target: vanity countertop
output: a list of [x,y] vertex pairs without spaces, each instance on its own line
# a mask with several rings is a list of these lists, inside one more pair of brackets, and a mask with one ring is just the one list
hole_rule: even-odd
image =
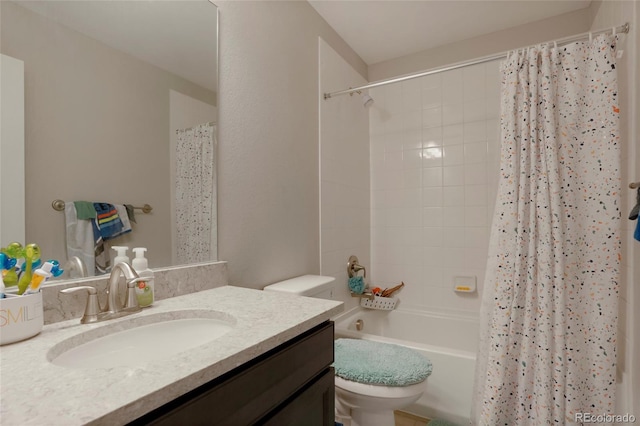
[[[16,425],[107,425],[122,424],[131,421],[203,384],[268,351],[339,313],[343,308],[342,302],[309,298],[230,286],[224,286],[187,295],[156,301],[153,306],[138,313],[114,320],[91,324],[81,324],[75,319],[45,326],[40,334],[28,340],[0,347],[0,379],[1,387],[0,420],[3,426]],[[54,365],[47,360],[47,352],[56,344],[92,329],[142,316],[181,310],[204,310],[208,309],[224,313],[236,318],[236,325],[229,333],[211,342],[181,353],[166,361],[161,361],[144,366],[85,369],[71,369]]]

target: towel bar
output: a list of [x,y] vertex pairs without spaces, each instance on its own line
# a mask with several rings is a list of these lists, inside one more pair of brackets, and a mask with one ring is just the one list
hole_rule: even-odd
[[[52,208],[57,211],[64,211],[65,207],[65,203],[63,200],[57,199],[52,201]],[[151,212],[153,208],[148,204],[144,204],[142,207],[138,207],[134,206],[132,207],[137,210],[142,210],[143,213],[149,213]]]

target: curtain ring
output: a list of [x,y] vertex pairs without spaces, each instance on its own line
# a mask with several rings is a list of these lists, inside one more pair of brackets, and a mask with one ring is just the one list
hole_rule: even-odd
[[558,46],[557,45],[557,41],[552,42],[554,43],[554,49],[556,49],[557,51]]
[[593,37],[592,32],[589,32],[589,42],[591,43],[593,41]]
[[614,26],[612,31],[612,35],[615,36],[616,34],[616,27]]

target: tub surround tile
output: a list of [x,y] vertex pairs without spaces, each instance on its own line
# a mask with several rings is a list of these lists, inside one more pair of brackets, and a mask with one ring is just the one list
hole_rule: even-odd
[[[153,306],[131,316],[89,325],[80,324],[78,319],[46,325],[41,334],[31,339],[2,347],[0,368],[3,388],[12,390],[1,394],[0,414],[3,424],[36,425],[62,423],[69,425],[83,424],[102,425],[124,424],[274,348],[342,311],[342,302],[307,298],[230,286],[223,287],[156,301]],[[214,341],[177,355],[166,361],[153,363],[143,367],[125,367],[85,369],[69,369],[53,365],[47,361],[47,351],[55,345],[89,330],[104,327],[118,327],[117,324],[132,318],[184,310],[204,310],[212,310],[230,315],[236,320],[236,327],[227,334]],[[180,313],[170,314],[180,318]]]
[[[227,271],[227,262],[220,261],[160,268],[154,268],[154,295],[156,301],[209,289],[220,287],[228,284]],[[71,280],[66,280],[59,284],[49,284],[42,288],[43,296],[44,324],[49,324],[82,317],[85,308],[87,295],[82,293],[66,294],[59,293],[62,289],[79,286],[92,286],[98,289],[99,297],[102,307],[106,302],[106,296],[105,291],[108,285],[109,275]],[[120,289],[123,294],[124,289]]]
[[[415,79],[422,87],[409,95],[410,88],[397,85],[384,86],[385,96],[376,99],[376,108],[386,112],[384,116],[374,113],[370,114],[371,129],[383,128],[389,137],[389,129],[383,125],[395,118],[407,117],[407,111],[402,109],[399,100],[410,96],[412,112],[421,94],[422,104],[422,178],[419,195],[422,213],[420,218],[411,217],[411,227],[418,227],[418,219],[422,220],[422,247],[413,244],[402,231],[408,224],[401,215],[393,215],[393,211],[399,207],[398,200],[376,197],[371,233],[379,236],[379,228],[385,228],[385,238],[379,238],[372,247],[372,256],[382,268],[376,268],[370,277],[372,283],[385,288],[400,280],[416,281],[417,273],[407,270],[407,259],[424,258],[422,280],[411,285],[424,287],[424,297],[415,297],[409,293],[400,294],[404,307],[411,305],[417,309],[427,311],[441,308],[445,311],[458,310],[467,311],[477,316],[482,286],[473,294],[456,294],[448,281],[444,284],[443,269],[455,271],[456,275],[466,275],[469,268],[479,277],[483,277],[485,272],[486,255],[482,250],[488,247],[490,225],[495,203],[499,171],[499,91],[500,87],[499,60],[488,63]],[[400,194],[403,188],[393,181],[393,176],[384,175],[379,167],[371,166],[371,182],[393,194]],[[389,255],[389,244],[406,247],[402,258]],[[391,138],[386,150],[400,150],[404,146]],[[372,151],[377,144],[376,135],[371,140]],[[409,129],[403,129],[400,134],[409,135]],[[387,102],[387,98],[397,99],[397,103]],[[409,206],[406,196],[402,201],[404,206]],[[411,158],[411,166],[415,166],[415,158]],[[402,140],[395,132],[393,137]]]

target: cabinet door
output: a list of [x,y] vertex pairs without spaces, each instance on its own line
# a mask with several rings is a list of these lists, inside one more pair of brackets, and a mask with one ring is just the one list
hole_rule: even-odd
[[271,417],[263,423],[258,423],[267,426],[280,426],[284,425],[297,426],[333,426],[335,423],[335,407],[334,370],[331,368],[313,382],[309,384],[307,388],[302,390],[296,397],[279,410]]
[[[334,330],[332,322],[325,322],[249,362],[134,421],[131,425],[153,425],[157,426],[190,425],[242,426],[262,423],[310,388],[321,377],[331,371],[331,393],[333,389],[333,371],[329,368],[333,360],[333,348]],[[305,404],[315,410],[321,406],[333,412],[334,401],[332,393],[326,402]],[[319,384],[306,398],[310,398],[323,386]],[[273,423],[280,425],[293,424],[297,423]],[[325,398],[324,392],[320,397]]]

